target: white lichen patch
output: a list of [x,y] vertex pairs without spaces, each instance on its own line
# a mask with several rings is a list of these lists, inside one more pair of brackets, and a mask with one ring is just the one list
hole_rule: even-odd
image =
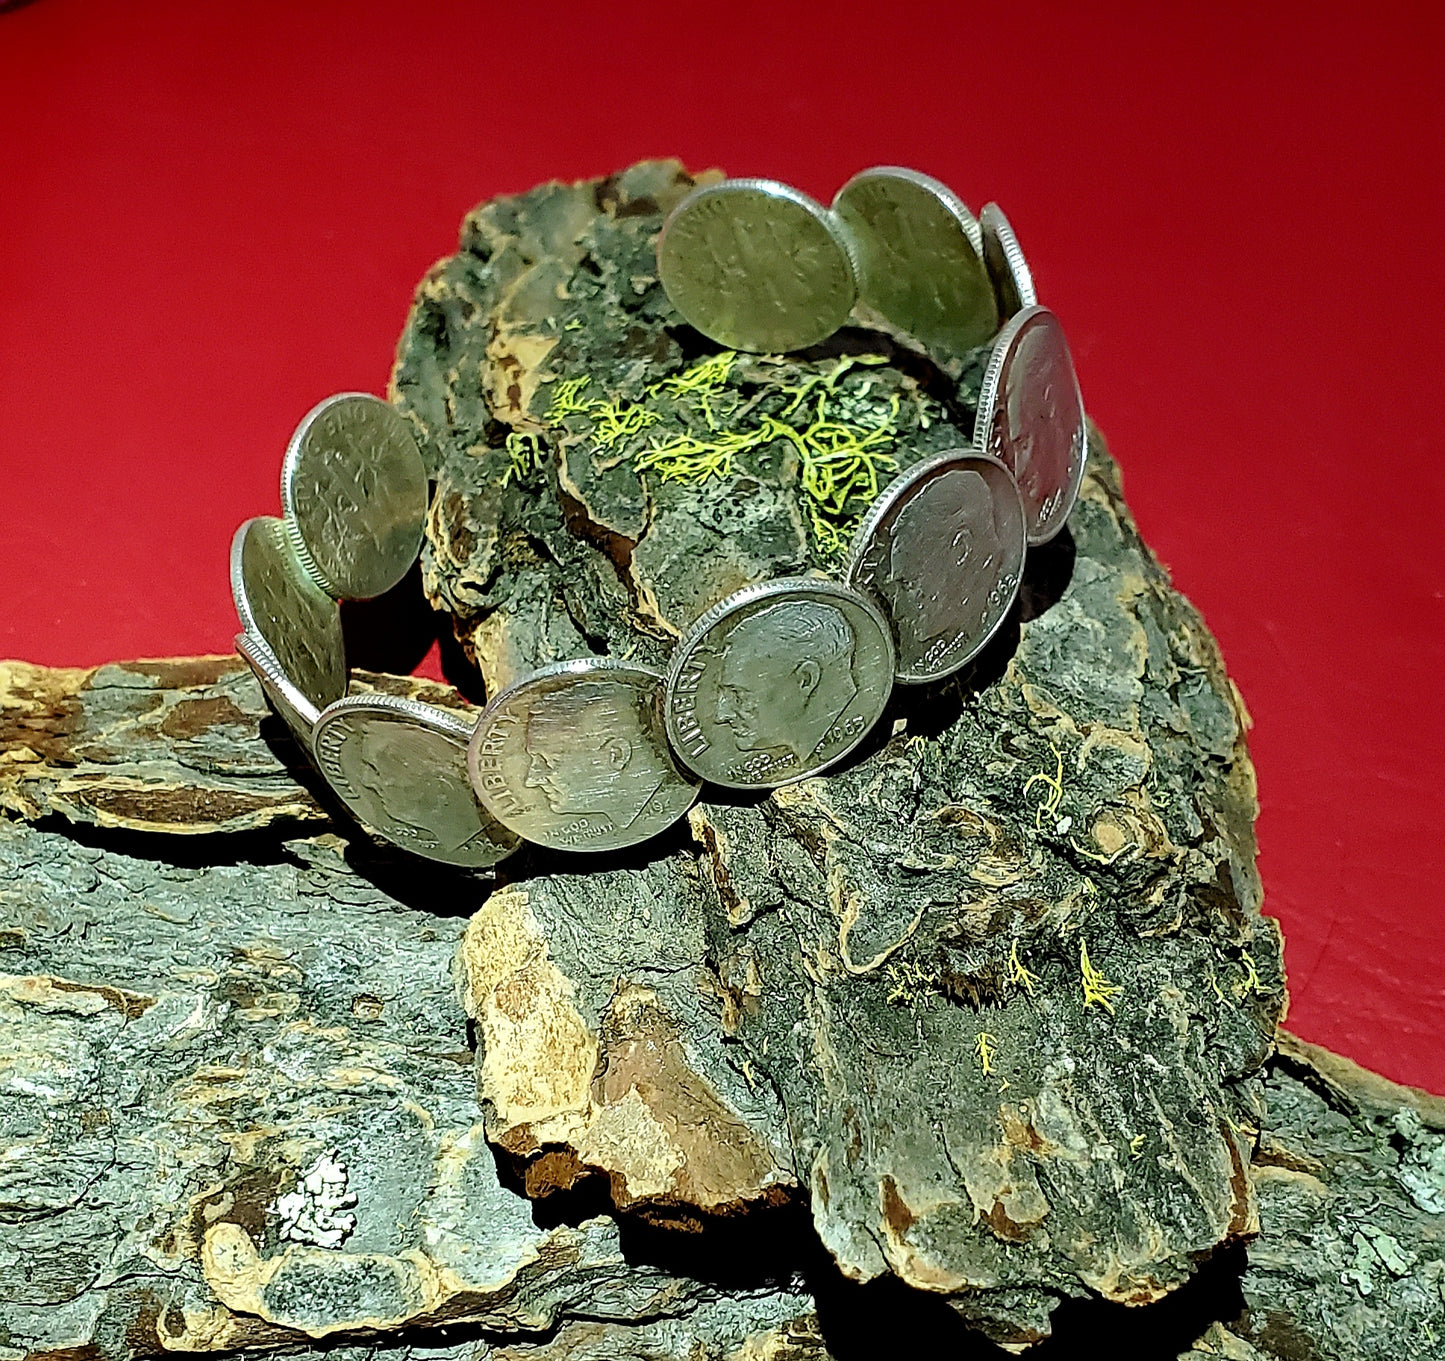
[[280,1219],[279,1235],[281,1239],[326,1248],[339,1248],[356,1227],[356,1217],[346,1211],[357,1204],[357,1197],[349,1191],[347,1166],[339,1158],[339,1149],[332,1148],[320,1156],[298,1181],[296,1189],[279,1196],[269,1211]]

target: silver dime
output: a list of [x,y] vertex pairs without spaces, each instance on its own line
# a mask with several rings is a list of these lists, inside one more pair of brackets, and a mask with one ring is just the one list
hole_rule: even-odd
[[996,460],[960,449],[934,455],[907,469],[881,493],[857,532],[847,565],[848,584],[881,598],[894,626],[897,645],[896,679],[907,682],[930,681],[953,673],[978,654],[1001,625],[1018,593],[1026,551],[1026,520],[1020,494],[1008,469]]
[[982,232],[983,258],[995,289],[1001,318],[1007,320],[1023,309],[1037,304],[1037,297],[1031,271],[1006,216],[996,203],[987,203],[980,211],[979,222]]
[[368,599],[384,593],[402,579],[419,554],[428,502],[426,469],[406,420],[389,404],[368,394],[344,393],[326,399],[307,414],[292,437],[283,462],[281,492],[284,516],[303,564],[327,592],[338,599]]
[[325,707],[315,724],[314,747],[318,768],[334,792],[364,825],[402,848],[439,862],[471,868],[487,868],[517,849],[520,839],[496,822],[479,806],[467,774],[467,747],[471,726],[443,712],[415,700],[385,695],[355,695]]
[[667,676],[665,712],[669,739],[684,762],[703,779],[728,788],[770,788],[808,777],[847,755],[860,743],[883,712],[893,686],[895,651],[888,623],[875,604],[849,587],[816,578],[785,578],[739,590],[705,613],[679,643]]
[[945,185],[916,171],[898,167],[875,167],[853,177],[835,196],[833,208],[854,243],[861,300],[927,346],[960,352],[985,343],[997,330],[998,316],[994,291],[983,264],[981,228],[965,205]]
[[233,538],[230,567],[233,596],[243,630],[260,638],[267,645],[281,669],[306,699],[319,708],[345,695],[347,680],[339,607],[306,573],[279,518],[256,517],[242,524]]
[[824,340],[845,323],[858,293],[847,242],[828,213],[809,197],[786,185],[762,179],[741,179],[703,187],[690,192],[666,218],[658,243],[658,273],[671,302],[691,325],[714,340],[733,349],[754,352],[784,352],[805,348]]
[[998,458],[1013,474],[1023,498],[1029,526],[1028,542],[1032,547],[1047,542],[1061,530],[1077,498],[1084,469],[1087,437],[1082,398],[1067,341],[1057,317],[1046,307],[1033,306],[1013,317],[1001,332],[984,374],[976,418],[974,442],[978,451]]
[[684,814],[696,798],[699,783],[678,766],[666,742],[661,713],[661,675],[646,668],[606,659],[588,658],[548,665],[522,678],[489,700],[472,737],[467,757],[472,783],[485,808],[500,822],[531,841],[560,850],[606,851],[636,844],[664,830]]
[[264,641],[254,634],[243,633],[236,636],[235,643],[238,654],[248,663],[272,709],[306,748],[310,750],[314,726],[320,711],[285,674],[279,662]]

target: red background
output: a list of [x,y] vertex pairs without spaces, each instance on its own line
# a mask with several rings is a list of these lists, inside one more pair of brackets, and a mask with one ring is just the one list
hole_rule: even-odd
[[974,206],[995,197],[1011,216],[1048,302],[1069,328],[1089,408],[1110,438],[1143,530],[1215,631],[1254,716],[1266,908],[1285,925],[1295,1030],[1400,1079],[1445,1092],[1441,669],[1445,659],[1442,280],[1441,21],[1422,6],[1209,6],[1013,4],[510,4],[150,0],[39,0],[0,17],[0,653],[52,664],[229,649],[235,624],[225,576],[229,538],[242,517],[278,510],[277,473],[288,432],[317,399],[340,388],[382,391],[415,280],[453,246],[460,216],[481,198],[661,155],[789,181],[825,199],[855,170],[883,161],[915,165],[949,182]]

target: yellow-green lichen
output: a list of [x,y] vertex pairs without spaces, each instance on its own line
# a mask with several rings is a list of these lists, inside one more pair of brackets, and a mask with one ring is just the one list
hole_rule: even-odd
[[507,436],[504,447],[508,460],[508,465],[503,475],[502,484],[505,488],[513,480],[523,480],[541,468],[543,453],[540,437],[534,432],[513,430]]
[[927,997],[941,994],[941,981],[937,973],[926,969],[910,959],[886,966],[885,974],[893,986],[886,999],[889,1004],[911,1007]]
[[1086,944],[1081,938],[1080,945],[1080,971],[1085,1007],[1096,1004],[1102,1007],[1112,1015],[1114,1011],[1113,998],[1123,992],[1122,986],[1113,984],[1094,966],[1089,957]]
[[1026,990],[1029,995],[1033,997],[1038,977],[1025,967],[1019,957],[1017,939],[1012,944],[1008,965],[1008,977],[1009,981]]
[[[553,422],[584,416],[592,425],[585,433],[603,450],[630,455],[635,470],[656,475],[663,481],[695,485],[735,475],[739,459],[782,442],[795,452],[809,530],[821,558],[836,558],[846,550],[849,534],[899,462],[892,451],[900,433],[900,400],[895,392],[884,403],[871,394],[873,378],[849,387],[842,381],[856,369],[885,364],[883,356],[844,356],[824,373],[812,374],[801,382],[747,396],[735,383],[738,354],[722,350],[646,387],[641,399],[583,400],[586,376],[557,383],[548,413]],[[646,431],[666,420],[682,428],[675,433],[643,439]],[[773,412],[760,409],[770,399],[783,404]]]
[[1062,753],[1051,741],[1049,745],[1055,758],[1057,770],[1051,775],[1045,772],[1036,772],[1024,783],[1023,792],[1026,798],[1036,785],[1044,788],[1045,794],[1036,807],[1035,824],[1038,831],[1053,830],[1057,832],[1067,831],[1066,820],[1056,816],[1063,796],[1063,779],[1064,767]]

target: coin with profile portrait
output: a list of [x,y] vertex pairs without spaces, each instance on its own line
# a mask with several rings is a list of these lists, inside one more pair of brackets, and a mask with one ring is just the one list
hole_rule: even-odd
[[468,745],[468,765],[472,786],[487,811],[507,828],[535,843],[558,850],[607,851],[634,845],[660,833],[684,815],[696,798],[700,782],[679,766],[666,741],[661,710],[662,675],[645,667],[605,658],[585,658],[548,665],[524,676],[488,701]]
[[1030,547],[1046,543],[1061,531],[1076,501],[1083,476],[1087,449],[1087,430],[1081,394],[1067,340],[1056,315],[1044,306],[1032,306],[1016,314],[1001,331],[984,374],[975,421],[975,451],[998,458],[1013,474],[1025,503]]
[[1023,504],[1011,473],[1000,461],[965,450],[951,450],[925,458],[902,473],[880,495],[857,531],[845,570],[849,584],[880,599],[893,625],[897,646],[896,679],[905,682],[925,682],[949,676],[975,657],[1000,628],[1019,591],[1026,551],[1026,525]]
[[312,743],[318,769],[346,808],[369,829],[407,850],[430,859],[465,868],[487,868],[517,849],[519,838],[498,824],[478,803],[467,775],[467,745],[472,729],[454,716],[414,700],[390,695],[352,695],[326,706],[316,721]]
[[740,789],[766,789],[803,779],[842,759],[862,741],[884,711],[893,685],[895,650],[888,622],[873,601],[847,586],[820,578],[795,577],[749,586],[730,595],[699,618],[677,646],[667,677],[665,711],[668,736],[683,762],[709,783]]

